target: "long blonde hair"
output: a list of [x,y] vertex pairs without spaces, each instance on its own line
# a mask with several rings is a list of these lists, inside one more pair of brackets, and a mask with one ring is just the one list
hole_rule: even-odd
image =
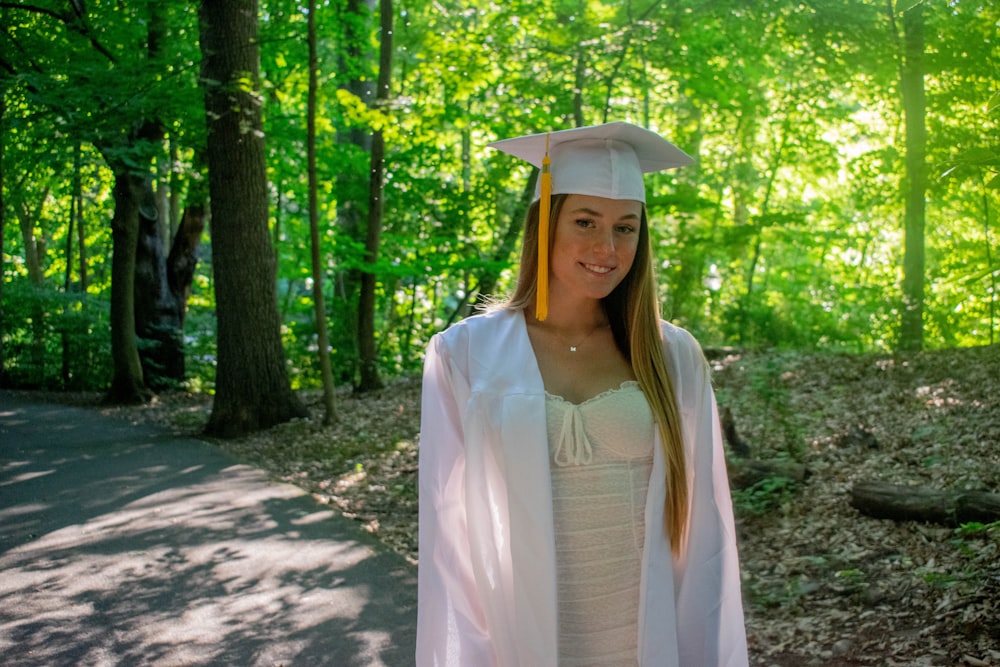
[[[649,404],[659,431],[665,458],[667,487],[663,521],[675,556],[680,553],[686,539],[689,504],[689,487],[679,411],[673,384],[667,369],[660,322],[660,314],[646,211],[643,205],[637,251],[630,272],[609,296],[602,301],[611,325],[616,345],[628,362]],[[526,218],[518,281],[515,291],[501,306],[512,309],[523,309],[533,305],[537,285],[539,208],[537,200],[530,208]],[[554,195],[551,206],[551,220],[557,220],[567,195]],[[550,235],[550,251],[555,234]]]

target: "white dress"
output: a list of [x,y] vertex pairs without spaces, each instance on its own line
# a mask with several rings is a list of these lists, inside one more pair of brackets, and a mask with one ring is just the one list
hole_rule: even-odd
[[629,381],[577,405],[547,393],[546,406],[550,454],[557,581],[559,667],[633,667],[638,664],[638,630],[646,497],[653,463],[653,416],[637,382]]

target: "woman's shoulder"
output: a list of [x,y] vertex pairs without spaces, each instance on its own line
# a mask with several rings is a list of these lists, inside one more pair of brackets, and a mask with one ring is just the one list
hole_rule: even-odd
[[690,332],[680,326],[661,320],[661,330],[664,343],[664,348],[668,358],[672,360],[675,368],[682,372],[689,372],[706,366],[705,358],[700,344]]
[[495,336],[501,330],[512,325],[520,315],[520,311],[513,309],[499,307],[467,317],[453,324],[443,331],[434,336],[449,345],[459,344],[466,341],[479,339],[484,336]]
[[662,337],[667,345],[680,346],[687,348],[695,348],[700,352],[700,345],[694,336],[688,330],[664,320],[660,321]]

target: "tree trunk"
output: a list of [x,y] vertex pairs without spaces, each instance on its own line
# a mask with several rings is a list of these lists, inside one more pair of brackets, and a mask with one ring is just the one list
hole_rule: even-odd
[[[5,133],[0,133],[0,258],[4,257],[4,246],[6,215],[4,196],[4,171],[3,167],[4,161]],[[0,275],[0,387],[6,386],[6,368],[4,362],[6,352],[2,345],[5,331],[2,291],[4,281]],[[5,96],[5,89],[0,86],[0,127],[2,124],[6,109]]]
[[[82,199],[78,195],[80,191],[80,143],[77,141],[74,152],[74,162],[68,226],[66,238],[64,284],[63,285],[64,294],[71,294],[72,288],[73,245],[78,209]],[[72,353],[69,334],[65,325],[60,327],[62,355],[61,372],[62,385],[65,390],[69,390],[72,373],[71,359]],[[64,304],[62,315],[64,323],[68,318],[69,308]]]
[[111,385],[106,396],[106,401],[115,404],[130,404],[147,402],[152,396],[145,385],[138,351],[135,316],[135,277],[136,255],[139,233],[139,211],[141,198],[145,186],[143,178],[123,170],[116,173],[114,191],[115,209],[111,224],[113,245],[110,324],[113,373]]
[[923,347],[923,325],[925,270],[924,236],[926,203],[926,105],[924,85],[924,46],[922,5],[918,3],[903,14],[904,48],[901,76],[901,89],[905,119],[906,155],[905,253],[903,265],[903,300],[900,324],[899,349],[907,351],[917,351]]
[[[181,177],[179,169],[174,167],[177,163],[179,159],[176,137],[172,136],[169,139],[169,162],[171,166],[168,173],[169,185],[168,215],[170,236],[172,238],[176,237],[180,226],[182,217],[180,208],[181,204],[180,192],[181,188]],[[195,203],[202,204],[201,200]]]
[[316,0],[308,0],[308,12],[307,23],[309,56],[308,64],[307,127],[307,152],[308,198],[314,309],[317,332],[319,357],[323,390],[324,416],[324,424],[329,425],[336,421],[336,408],[330,355],[325,298],[323,289],[325,276],[320,245],[318,203],[318,182],[316,168],[316,120],[317,74],[318,65],[315,20]]
[[73,191],[76,202],[75,213],[76,222],[79,289],[82,296],[86,296],[88,284],[88,265],[85,222],[83,212],[82,163],[82,148],[78,142],[76,147]]
[[[338,132],[337,141],[345,158],[345,167],[340,170],[337,177],[337,224],[346,236],[360,244],[364,242],[363,230],[366,218],[365,204],[367,200],[369,178],[365,177],[364,168],[354,162],[355,156],[365,156],[369,164],[373,136],[362,128],[354,127],[345,132]],[[338,71],[352,73],[350,79],[341,86],[369,106],[375,97],[374,77],[365,75],[371,68],[366,64],[373,58],[369,46],[371,39],[371,19],[375,9],[375,0],[347,0],[342,19],[344,48],[340,52]],[[358,312],[355,306],[358,302],[361,274],[354,268],[339,272],[337,290],[342,296],[332,302],[334,320],[345,322],[333,332],[336,346],[358,351]],[[342,374],[354,381],[357,375],[353,357],[350,369],[342,369]]]
[[[146,177],[152,161],[151,147],[163,142],[164,132],[162,124],[155,118],[139,117],[131,129],[120,138],[105,139],[100,146],[106,161],[115,174],[115,212],[112,219],[112,235],[113,249],[110,323],[113,367],[112,383],[106,395],[106,402],[125,404],[142,403],[151,399],[152,395],[145,383],[139,351],[136,322],[136,267],[140,229],[140,215],[144,208],[146,217],[155,221],[155,198],[150,198],[152,191]],[[160,52],[166,29],[161,6],[154,2],[149,7],[145,44],[148,58],[153,60]],[[144,294],[139,303],[143,304],[147,301]]]
[[197,253],[205,224],[206,211],[202,204],[195,204],[186,208],[177,229],[167,261],[167,278],[170,291],[174,294],[177,300],[177,318],[182,329],[186,318],[186,305],[189,298],[195,270],[197,266]]
[[996,343],[997,300],[1000,293],[998,289],[998,279],[1000,272],[994,266],[991,241],[991,219],[990,198],[984,182],[982,197],[984,238],[986,266],[989,272],[989,285],[988,292],[989,298],[989,320],[990,346]]
[[[374,266],[377,261],[381,234],[383,206],[383,180],[385,144],[382,129],[373,132],[371,158],[368,221],[365,244],[365,261],[367,266],[362,272],[359,305],[358,341],[359,345],[360,378],[357,390],[363,392],[381,389],[382,383],[378,369],[378,350],[375,338],[375,314],[377,277]],[[381,35],[378,84],[375,105],[385,109],[391,93],[392,39],[393,22],[392,9],[392,0],[380,0]]]
[[169,285],[166,255],[162,238],[162,224],[158,220],[163,210],[160,199],[146,183],[143,194],[143,204],[140,208],[140,222],[136,256],[135,291],[137,295],[135,307],[136,331],[140,342],[139,350],[145,384],[155,391],[173,388],[184,379],[184,352],[178,295]]
[[575,62],[573,106],[574,126],[581,127],[585,125],[583,92],[586,88],[587,78],[587,63],[586,56],[589,52],[589,49],[582,46],[575,56]]
[[148,216],[162,211],[147,185],[144,196],[148,206],[140,208],[140,229],[136,257],[135,290],[137,295],[135,311],[137,334],[140,340],[139,351],[145,385],[156,391],[174,388],[186,378],[183,327],[186,314],[186,306],[197,263],[197,251],[204,226],[204,208],[199,206],[189,207],[173,241],[169,256],[165,256],[159,224]]
[[[308,414],[290,388],[281,340],[276,295],[276,270],[272,244],[268,231],[268,198],[259,91],[259,60],[256,0],[203,0],[199,14],[207,131],[207,153],[212,214],[212,250],[218,321],[218,360],[215,399],[206,432],[221,437],[236,437]],[[245,90],[247,78],[253,90]]]
[[25,251],[25,265],[30,283],[37,288],[42,286],[44,281],[42,263],[45,253],[45,239],[35,234],[35,224],[40,218],[49,191],[47,188],[40,197],[38,206],[33,210],[29,207],[28,203],[22,200],[17,208],[18,212],[18,220]]
[[989,523],[1000,521],[1000,494],[977,491],[944,491],[887,484],[878,482],[858,482],[851,489],[851,505],[868,516],[899,521],[922,521],[954,526],[971,522]]
[[34,297],[31,304],[31,326],[32,330],[30,386],[39,387],[44,385],[46,378],[46,324],[47,314],[42,301],[42,296],[44,285],[44,261],[46,250],[45,235],[35,233],[36,221],[40,221],[49,190],[47,187],[40,197],[37,205],[33,209],[23,200],[16,203],[16,209],[25,255],[25,263],[30,283],[34,290]]

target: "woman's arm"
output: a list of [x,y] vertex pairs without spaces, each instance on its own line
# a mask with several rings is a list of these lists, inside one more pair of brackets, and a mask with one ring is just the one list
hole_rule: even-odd
[[689,539],[681,559],[675,563],[675,592],[677,604],[680,665],[720,667],[745,667],[748,663],[737,548],[731,497],[715,396],[710,382],[709,369],[698,344],[688,333],[678,331],[672,343],[683,423],[682,428],[693,477]]
[[494,660],[482,610],[477,593],[470,555],[465,499],[466,494],[464,441],[461,410],[469,394],[466,379],[455,370],[443,338],[439,335],[433,338],[428,347],[424,366],[419,454],[419,536],[418,615],[416,662],[418,667],[463,667],[467,665],[492,665]]

